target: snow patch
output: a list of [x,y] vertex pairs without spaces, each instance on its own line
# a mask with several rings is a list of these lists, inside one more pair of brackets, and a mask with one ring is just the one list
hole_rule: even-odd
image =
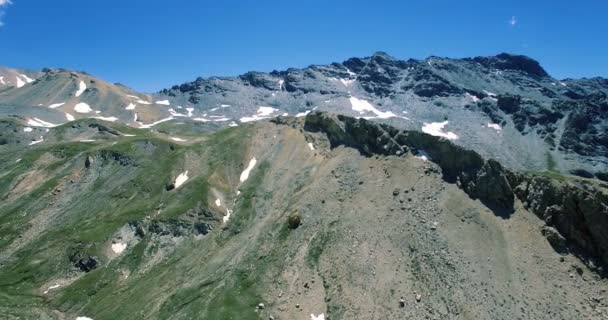
[[237,123],[233,121],[234,122],[232,122],[228,125],[231,127],[236,127],[239,125]]
[[4,82],[4,77],[2,76],[0,76],[0,82],[2,85],[6,85],[5,80]]
[[64,103],[66,102],[61,102],[63,103],[57,103],[49,105],[48,108],[53,109],[60,107],[66,104]]
[[215,205],[218,207],[221,207],[221,199],[217,198],[215,201]]
[[177,137],[170,137],[171,140],[179,142],[183,142],[187,141],[187,140]]
[[501,131],[502,129],[499,124],[489,123],[488,122],[487,127],[490,128],[495,129],[497,131]]
[[466,91],[465,95],[470,98],[473,102],[477,102],[481,100],[477,97],[467,92]]
[[229,220],[232,213],[232,211],[228,209],[226,211],[226,215],[222,218],[223,222],[223,223],[227,223]]
[[90,142],[94,142],[97,140],[89,139],[81,139],[83,140],[79,140],[79,142],[86,143]]
[[130,104],[124,109],[127,110],[134,110],[136,106],[136,105],[132,103],[128,103]]
[[159,101],[156,101],[156,104],[161,105],[165,105],[169,106],[170,104],[169,100],[163,100]]
[[26,83],[17,76],[16,78],[17,84],[16,83],[17,88],[20,88],[24,86],[25,84]]
[[371,112],[376,114],[377,118],[384,119],[394,117],[398,117],[394,113],[390,111],[384,112],[378,110],[370,103],[366,100],[360,99],[353,97],[349,98],[351,104],[352,110],[360,112],[358,113],[363,114],[366,112]]
[[354,83],[356,81],[353,79],[345,79],[342,78],[338,80],[345,86],[348,87]]
[[43,127],[50,128],[58,126],[58,125],[48,122],[45,121],[38,118],[28,119],[28,125],[36,127]]
[[30,78],[26,75],[22,74],[19,75],[24,78],[27,83],[31,83],[35,81],[34,80]]
[[192,117],[193,115],[194,108],[186,108],[186,109],[188,113],[188,117]]
[[257,162],[256,158],[255,157],[251,159],[246,169],[241,173],[240,177],[240,181],[241,183],[245,182],[248,178],[252,169],[253,169]]
[[60,284],[56,284],[54,285],[53,285],[49,287],[48,288],[48,289],[43,292],[43,294],[47,294],[50,291],[58,288],[62,286]]
[[111,247],[112,251],[117,254],[121,254],[127,248],[127,244],[123,243],[115,243],[111,245]]
[[313,143],[308,143],[308,146],[311,151],[314,151],[315,149]]
[[559,84],[565,87],[567,86],[567,84],[563,82],[559,82]]
[[425,133],[429,134],[433,136],[437,136],[446,138],[450,140],[455,140],[459,138],[455,133],[451,132],[444,132],[443,129],[449,122],[447,121],[443,121],[445,122],[426,123],[425,122],[421,130]]
[[25,132],[29,132],[33,131],[33,128],[29,127],[26,127],[22,130]]
[[496,97],[497,95],[494,93],[484,90],[482,91],[488,95],[488,96],[492,97]]
[[82,95],[87,88],[86,84],[82,81],[80,81],[79,85],[79,89],[76,91],[75,96],[78,97]]
[[68,113],[65,113],[65,116],[68,121],[74,121],[75,119],[76,118],[72,115]]
[[146,124],[140,123],[140,128],[151,128],[151,127],[164,122],[169,121],[174,119],[173,117],[170,117],[162,119],[150,124]]
[[279,89],[279,91],[282,91],[284,87],[284,82],[286,82],[282,79],[278,81]]
[[270,115],[276,111],[278,111],[279,110],[271,107],[265,107],[261,106],[263,107],[259,107],[256,114],[250,117],[244,117],[240,118],[241,123],[242,122],[249,122],[256,121],[269,118]]
[[43,136],[40,136],[40,139],[38,140],[33,141],[29,143],[30,147],[32,145],[35,145],[43,142],[44,140]]
[[311,320],[325,320],[325,317],[323,313],[321,314],[317,316],[316,316],[313,314],[311,314]]
[[86,317],[77,317],[76,320],[93,320],[92,318]]
[[172,108],[171,108],[168,110],[171,115],[171,116],[176,117],[189,117],[188,115],[179,113]]
[[298,113],[294,116],[296,117],[304,117],[310,113],[311,111],[309,110],[304,112]]
[[180,187],[182,185],[189,179],[188,174],[189,171],[188,170],[178,176],[175,180],[174,184],[175,188],[176,189]]
[[74,106],[74,110],[79,113],[89,113],[93,111],[89,105],[85,103],[81,102],[82,103],[79,103]]
[[226,108],[231,107],[231,105],[225,104],[221,104],[220,107],[222,108]]
[[114,122],[118,120],[118,118],[114,117],[110,117],[96,116],[98,117],[93,117],[93,118],[101,120],[110,122]]
[[153,104],[147,101],[141,100],[142,99],[135,101],[140,104],[149,105]]

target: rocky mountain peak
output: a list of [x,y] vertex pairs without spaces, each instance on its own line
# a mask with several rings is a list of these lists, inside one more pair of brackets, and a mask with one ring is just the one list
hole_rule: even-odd
[[502,70],[520,71],[532,76],[541,77],[549,77],[549,75],[540,64],[539,62],[529,57],[522,55],[517,55],[506,53],[502,53],[492,57],[476,57],[471,60],[479,63],[488,68],[492,68]]

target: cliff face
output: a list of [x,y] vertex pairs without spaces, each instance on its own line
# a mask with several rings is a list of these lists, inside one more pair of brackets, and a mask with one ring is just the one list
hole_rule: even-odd
[[[601,264],[608,266],[608,194],[602,184],[561,176],[551,177],[537,174],[508,171],[497,161],[491,159],[486,160],[474,151],[467,150],[445,139],[414,131],[398,130],[390,126],[360,119],[317,112],[307,115],[305,122],[305,130],[326,134],[332,148],[343,146],[355,148],[363,155],[393,155],[402,157],[422,154],[441,168],[443,179],[448,182],[455,183],[473,199],[478,199],[500,216],[507,219],[514,210],[515,201],[519,200],[532,212],[544,220],[547,226],[555,232],[542,231],[559,252],[571,250],[592,265]],[[564,237],[566,242],[560,243],[551,239]]]
[[[608,265],[608,208],[608,193],[603,186],[575,180],[559,180],[537,175],[520,175],[511,181],[515,185],[515,193],[528,209],[544,220],[547,225],[553,227],[567,239],[572,250],[593,265],[599,262],[604,265]],[[559,251],[569,250],[559,242],[552,241],[552,245]]]
[[413,155],[422,154],[441,168],[444,180],[452,183],[456,183],[473,198],[477,198],[493,209],[508,213],[513,210],[513,192],[506,177],[506,171],[501,164],[493,160],[485,160],[478,154],[454,144],[445,139],[414,131],[398,130],[390,126],[368,121],[364,119],[357,119],[340,115],[331,115],[323,113],[314,113],[307,116],[305,126],[306,130],[326,133],[332,148],[342,145],[357,149],[364,155],[370,156],[375,154],[405,156],[409,150]]

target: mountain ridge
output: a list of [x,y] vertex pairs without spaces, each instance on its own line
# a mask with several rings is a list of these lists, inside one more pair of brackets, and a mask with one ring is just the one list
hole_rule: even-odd
[[[152,94],[142,94],[115,84],[95,85],[93,77],[83,74],[87,82],[83,98],[77,99],[71,93],[79,88],[75,81],[58,101],[50,101],[41,85],[50,81],[37,81],[20,88],[0,90],[0,103],[6,106],[1,112],[57,124],[73,118],[92,117],[111,119],[137,127],[151,128],[164,121],[202,122],[215,126],[235,126],[243,123],[285,114],[300,115],[319,110],[363,117],[409,129],[425,130],[425,125],[448,127],[456,142],[473,149],[487,157],[496,158],[509,167],[536,171],[551,170],[601,178],[608,172],[608,136],[604,133],[608,128],[608,80],[601,78],[559,80],[552,78],[537,61],[525,56],[502,53],[494,56],[457,59],[430,57],[423,60],[400,60],[380,51],[368,57],[348,59],[344,62],[267,72],[250,72],[234,77],[201,77]],[[33,87],[29,100],[20,98],[19,91]],[[41,107],[54,106],[58,103],[65,103],[56,110]],[[89,108],[74,110],[79,103],[85,103]]]

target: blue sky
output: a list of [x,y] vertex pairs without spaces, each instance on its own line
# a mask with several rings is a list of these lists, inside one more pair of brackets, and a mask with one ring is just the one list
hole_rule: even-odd
[[202,76],[232,76],[251,70],[266,71],[341,61],[354,56],[367,56],[376,51],[384,51],[398,58],[424,58],[430,55],[457,57],[492,55],[502,52],[525,54],[537,59],[555,78],[608,76],[608,1],[596,0],[565,1],[559,0],[511,1],[399,0],[350,1],[334,0],[249,0],[172,0],[117,0],[95,1],[65,0],[0,0],[1,19],[0,34],[0,65],[18,68],[62,67],[83,70],[112,82],[121,82],[138,90],[150,92]]

